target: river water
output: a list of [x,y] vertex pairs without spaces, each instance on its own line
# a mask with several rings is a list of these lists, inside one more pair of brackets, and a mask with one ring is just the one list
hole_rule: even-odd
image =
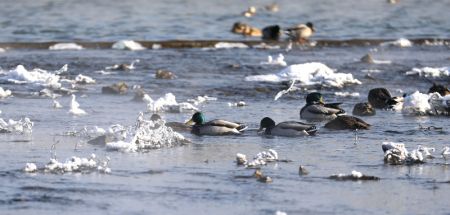
[[[277,121],[299,120],[299,110],[304,105],[306,92],[321,91],[327,102],[343,102],[342,106],[350,115],[355,103],[366,101],[369,89],[385,86],[396,97],[416,91],[426,93],[433,82],[449,86],[450,78],[444,73],[434,78],[405,74],[413,68],[448,68],[450,59],[448,40],[450,33],[449,1],[402,1],[393,5],[383,1],[279,1],[280,11],[276,13],[262,11],[250,19],[239,15],[250,5],[261,7],[273,2],[269,1],[138,1],[2,1],[0,9],[0,40],[4,51],[0,53],[0,87],[12,91],[13,96],[0,100],[1,118],[17,120],[28,116],[34,123],[32,134],[9,133],[0,135],[0,214],[262,214],[274,214],[278,211],[297,214],[448,214],[450,167],[440,156],[441,149],[449,144],[449,118],[444,116],[418,116],[395,111],[378,110],[374,117],[360,117],[372,125],[370,130],[357,132],[357,142],[353,131],[330,131],[323,128],[324,122],[318,123],[319,130],[316,136],[291,138],[283,137],[267,138],[256,133],[260,119],[268,115]],[[221,118],[248,123],[249,130],[240,136],[199,137],[186,132],[181,133],[193,143],[187,145],[132,153],[107,150],[105,146],[89,144],[86,137],[63,135],[68,132],[94,126],[106,128],[114,124],[133,126],[139,113],[148,111],[146,103],[133,101],[132,85],[140,85],[153,100],[173,92],[178,102],[205,95],[218,98],[198,105],[208,119]],[[81,50],[49,50],[37,46],[35,42],[113,42],[124,39],[143,41],[192,40],[231,40],[253,42],[258,40],[231,34],[229,30],[235,21],[243,21],[259,27],[274,24],[285,26],[308,21],[314,22],[317,32],[310,40],[319,42],[317,46],[295,46],[286,52],[286,42],[273,49],[249,48],[217,49],[209,47],[148,49],[139,51],[88,48]],[[246,77],[278,73],[284,66],[261,64],[267,57],[283,54],[288,65],[319,62],[341,73],[350,74],[362,84],[349,84],[341,88],[320,85],[300,87],[305,89],[289,93],[274,102],[276,93],[288,87],[286,83],[246,81]],[[4,78],[20,64],[28,70],[39,68],[52,73],[68,63],[68,80],[81,73],[96,80],[95,84],[78,86],[77,100],[88,115],[74,116],[68,113],[71,98],[68,94],[57,99],[64,108],[54,110],[51,98],[35,95],[43,86],[36,83],[15,84]],[[54,155],[60,162],[72,156],[88,157],[93,153],[102,158],[109,156],[111,173],[107,174],[96,171],[58,174],[45,172],[27,173],[23,171],[26,163],[34,162],[41,169]],[[436,148],[435,157],[420,165],[389,165],[384,163],[381,145],[384,141],[404,143],[410,151],[420,145]],[[275,149],[281,158],[293,161],[271,163],[261,167],[262,172],[273,179],[273,183],[262,183],[251,177],[255,170],[235,165],[236,152],[246,154],[248,158],[268,149]],[[331,174],[349,173],[353,170],[379,177],[380,181],[336,181],[328,179]],[[125,95],[102,95],[101,88],[123,80],[131,87]],[[392,41],[402,37],[410,39],[425,38],[432,43],[414,43],[410,48],[380,44],[377,40]],[[166,121],[185,122],[194,112],[186,111],[179,113],[160,113]],[[131,62],[140,59],[131,72],[105,70],[110,65]],[[323,40],[367,40],[367,46],[341,42],[337,45],[320,45]],[[154,75],[157,69],[171,70],[177,77],[172,80],[156,79]],[[370,52],[379,63],[371,64],[360,62],[360,58]],[[311,172],[304,177],[298,174],[300,164]],[[336,92],[360,93],[353,97],[336,96]],[[248,106],[234,107],[227,104],[243,100]],[[429,126],[442,127],[436,130],[420,129]],[[15,48],[12,44],[24,44],[25,48]],[[55,149],[50,148],[58,140]]]

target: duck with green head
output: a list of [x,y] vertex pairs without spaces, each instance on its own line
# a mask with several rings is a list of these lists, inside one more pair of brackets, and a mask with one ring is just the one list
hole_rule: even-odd
[[193,124],[191,132],[197,135],[221,135],[238,134],[242,134],[240,133],[248,127],[243,124],[228,121],[220,119],[217,119],[206,122],[204,115],[200,112],[195,112],[192,117],[186,124]]
[[264,134],[268,135],[279,136],[286,136],[290,137],[301,136],[306,136],[313,135],[315,134],[317,130],[315,126],[316,125],[293,121],[286,121],[276,124],[274,120],[268,117],[266,117],[261,120],[260,125],[258,132],[264,130]]
[[344,110],[339,107],[340,103],[330,103],[326,104],[324,103],[322,94],[317,92],[313,92],[313,93],[308,94],[306,98],[306,104],[300,111],[300,117],[301,119],[312,120],[330,120],[335,118],[340,114],[344,114],[345,112]]

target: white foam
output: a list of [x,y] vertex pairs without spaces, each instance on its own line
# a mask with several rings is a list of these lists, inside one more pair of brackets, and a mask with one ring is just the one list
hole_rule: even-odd
[[287,66],[287,64],[284,60],[284,56],[280,53],[275,60],[274,60],[272,56],[269,55],[267,60],[266,62],[262,62],[259,64],[266,65],[274,65]]
[[4,119],[0,118],[0,131],[5,132],[11,132],[23,134],[24,133],[28,133],[26,134],[32,133],[32,128],[34,124],[29,118],[26,117],[16,121],[10,118],[7,123]]
[[220,42],[216,43],[214,47],[217,49],[223,49],[240,48],[248,48],[248,46],[246,44],[242,43],[237,43],[223,42]]
[[12,92],[9,90],[4,90],[1,86],[0,88],[0,99],[1,99],[11,96]]
[[11,83],[18,84],[32,84],[56,89],[61,88],[60,78],[61,77],[57,75],[38,68],[29,71],[25,69],[24,65],[18,65],[16,68],[4,73],[4,76],[0,78],[0,79]]
[[82,46],[75,43],[58,43],[49,47],[49,50],[82,50],[83,48]]
[[247,81],[272,82],[279,82],[284,81],[295,80],[299,81],[301,85],[319,85],[331,87],[336,87],[340,88],[347,84],[362,84],[359,80],[353,78],[353,75],[349,73],[335,73],[334,71],[324,64],[316,62],[311,62],[313,63],[309,63],[292,65],[280,71],[279,73],[275,74],[262,75],[248,76],[244,79]]
[[94,84],[97,82],[94,79],[88,76],[82,75],[83,74],[78,74],[75,79],[75,83],[80,84]]
[[360,94],[357,92],[349,93],[351,92],[337,92],[333,93],[337,96],[344,97],[352,97],[356,98],[360,97]]
[[152,47],[152,49],[157,50],[162,48],[162,45],[160,44],[153,44]]
[[63,173],[76,172],[90,173],[95,172],[106,173],[110,173],[111,169],[108,166],[109,160],[110,160],[108,156],[105,160],[98,160],[95,154],[91,154],[91,156],[83,158],[83,157],[72,156],[71,158],[63,162],[58,161],[56,158],[52,158],[49,163],[44,166],[44,172],[49,173],[54,173],[59,174]]
[[81,109],[79,104],[76,100],[76,97],[73,93],[72,96],[70,107],[69,113],[70,113],[76,116],[86,115],[87,113],[82,109]]
[[123,132],[118,131],[116,136],[121,136],[114,141],[106,143],[107,149],[111,150],[115,150],[125,152],[130,152],[143,151],[151,149],[156,149],[166,147],[172,147],[180,145],[185,145],[187,141],[184,136],[178,133],[173,131],[170,127],[165,126],[165,121],[161,120],[154,121],[145,119],[144,113],[140,113],[134,128],[130,130],[129,134],[123,135]]
[[2,48],[0,48],[0,53],[7,51],[6,50]]
[[26,165],[24,169],[25,172],[30,172],[28,173],[35,172],[37,171],[37,167],[35,163],[26,163]]
[[130,50],[134,51],[139,50],[144,50],[145,48],[140,44],[132,40],[120,40],[112,45],[113,50],[114,49],[125,50]]
[[[255,156],[253,160],[249,162],[245,162],[245,165],[249,167],[252,167],[264,165],[268,162],[272,162],[278,160],[278,154],[275,150],[271,149],[267,150],[269,151],[264,151],[260,152],[256,155]],[[245,155],[240,153],[238,153],[237,156],[244,157],[245,157]]]
[[57,100],[53,100],[53,108],[58,109],[63,108],[63,107]]
[[149,97],[144,100],[148,101],[147,106],[148,111],[153,112],[173,112],[177,113],[185,111],[198,111],[198,108],[191,104],[192,103],[185,102],[179,103],[176,101],[176,97],[172,93],[168,93],[164,96],[160,98],[155,101],[148,96]]
[[415,93],[409,95],[404,98],[403,109],[402,107],[402,112],[408,114],[427,114],[431,109],[431,107],[428,101],[429,99],[429,95],[427,94],[423,94],[418,91],[413,92]]
[[404,38],[400,38],[400,39],[394,41],[386,42],[379,44],[382,46],[389,46],[406,47],[412,47],[413,45],[413,43],[409,40]]
[[450,67],[442,67],[438,68],[428,67],[423,67],[421,68],[414,68],[411,70],[405,73],[407,75],[417,75],[427,77],[433,77],[433,78],[446,76],[450,76]]
[[215,97],[210,97],[206,95],[204,96],[197,96],[196,98],[192,99],[188,99],[188,102],[192,103],[194,105],[198,105],[205,102],[211,101],[215,101],[218,99]]

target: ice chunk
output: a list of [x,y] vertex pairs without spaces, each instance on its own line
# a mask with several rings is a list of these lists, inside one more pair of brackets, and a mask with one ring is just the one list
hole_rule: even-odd
[[437,78],[438,77],[450,76],[450,67],[442,67],[438,68],[428,67],[424,67],[420,68],[413,68],[412,70],[405,73],[407,75],[417,75],[427,77]]
[[400,38],[400,39],[394,41],[386,42],[379,44],[382,46],[389,46],[406,47],[412,47],[413,43],[409,40],[404,38]]
[[133,50],[131,51],[140,50],[144,50],[145,48],[140,44],[134,41],[130,40],[122,40],[113,44],[112,47],[113,49],[126,50]]
[[248,46],[246,44],[242,43],[237,43],[223,42],[220,42],[216,43],[214,47],[217,49],[222,49],[239,48],[248,48]]
[[97,82],[94,79],[88,76],[82,75],[83,74],[78,74],[75,79],[75,83],[80,84],[94,84]]
[[82,46],[75,43],[58,43],[49,47],[49,50],[82,50],[83,48]]
[[418,91],[417,91],[412,94],[405,97],[403,105],[402,112],[408,114],[418,114],[423,115],[428,113],[431,109],[431,107],[428,101],[429,99],[429,95],[427,94],[423,94]]
[[360,94],[356,92],[352,93],[348,92],[337,92],[333,93],[337,96],[344,97],[352,97],[356,98],[360,97]]
[[319,85],[331,87],[336,87],[341,88],[347,84],[362,84],[359,80],[353,78],[353,75],[349,73],[335,73],[334,71],[324,64],[316,62],[311,63],[299,64],[292,65],[280,71],[279,73],[275,74],[262,75],[248,76],[244,79],[247,81],[274,82],[280,82],[284,81],[295,80],[299,81],[301,85]]

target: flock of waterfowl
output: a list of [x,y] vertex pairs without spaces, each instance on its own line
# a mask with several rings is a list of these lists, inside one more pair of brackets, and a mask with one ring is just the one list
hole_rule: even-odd
[[[300,118],[310,122],[329,121],[323,126],[328,129],[339,130],[347,130],[370,129],[370,125],[358,117],[346,115],[346,111],[339,107],[340,103],[325,103],[322,94],[318,92],[311,92],[306,97],[306,105],[300,109]],[[196,112],[186,124],[193,125],[190,129],[193,134],[200,135],[218,135],[239,134],[245,130],[247,126],[241,123],[232,122],[221,119],[212,120],[207,122],[202,112]],[[317,130],[314,124],[295,121],[286,121],[276,124],[274,120],[269,117],[264,117],[260,122],[259,132],[264,131],[264,134],[276,136],[296,136],[315,135]],[[353,115],[366,116],[371,116],[375,115],[375,108],[388,110],[395,109],[395,106],[402,103],[402,97],[392,97],[388,90],[384,88],[375,88],[369,91],[368,98],[368,102],[361,103],[357,103],[353,110]],[[435,84],[430,88],[429,93],[438,93],[442,96],[450,95],[450,90],[444,86]],[[446,114],[450,113],[449,107],[444,111]]]

